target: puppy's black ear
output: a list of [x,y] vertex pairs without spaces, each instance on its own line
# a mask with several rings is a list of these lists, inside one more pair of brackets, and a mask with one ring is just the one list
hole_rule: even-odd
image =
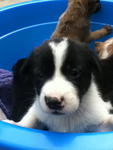
[[89,51],[91,52],[90,59],[90,66],[93,73],[95,75],[99,77],[101,77],[102,72],[102,68],[100,59],[99,58],[94,51]]
[[14,65],[12,69],[14,73],[16,73],[20,72],[20,71],[22,67],[26,61],[28,59],[24,58],[19,60],[18,60],[16,64]]
[[18,81],[22,79],[23,81],[27,81],[29,79],[30,73],[30,66],[29,62],[27,58],[23,58],[23,59],[18,60],[16,64],[13,66],[12,71],[13,69],[14,79],[18,80]]
[[28,109],[31,105],[33,101],[32,101],[35,91],[33,88],[33,83],[31,79],[30,71],[31,67],[30,65],[29,58],[25,58],[20,60],[13,66],[12,71],[13,69],[13,77],[14,75],[13,80],[13,108],[11,116],[10,120],[11,119],[17,122],[21,120],[24,115],[28,110]]

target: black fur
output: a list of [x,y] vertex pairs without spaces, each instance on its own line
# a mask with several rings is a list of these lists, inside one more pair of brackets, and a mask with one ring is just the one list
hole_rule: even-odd
[[88,89],[91,81],[91,77],[92,73],[97,74],[95,73],[99,74],[100,70],[99,66],[99,62],[96,55],[90,50],[86,44],[82,44],[76,43],[72,41],[69,41],[69,45],[67,53],[66,58],[62,66],[62,72],[67,79],[68,80],[72,82],[72,84],[76,85],[79,90],[79,95],[81,99],[82,97]]
[[[93,73],[93,77],[96,82],[101,94],[103,96],[104,100],[108,100],[108,98],[110,98],[113,104],[112,98],[113,86],[113,57],[109,57],[111,58],[105,60],[101,60],[96,56],[94,52],[89,49],[85,44],[82,44],[68,40],[69,46],[66,52],[65,60],[64,61],[61,68],[61,71],[67,80],[69,80],[72,84],[77,86],[79,93],[80,100],[86,91],[87,92],[89,86],[90,86],[92,75]],[[27,58],[18,62],[17,63],[14,67],[13,72],[14,70],[14,96],[15,102],[14,109],[12,115],[12,119],[15,121],[19,121],[29,108],[34,101],[34,98],[36,94],[40,95],[40,92],[42,87],[47,80],[51,79],[54,74],[55,70],[55,64],[54,57],[51,50],[50,46],[47,44],[51,41],[48,41],[41,46],[37,48],[31,53],[30,57]],[[60,40],[54,40],[54,42],[58,43],[63,39],[58,39]]]
[[101,60],[102,70],[102,74],[101,78],[103,82],[102,83],[104,84],[101,84],[101,90],[105,101],[109,101],[110,100],[113,107],[113,55],[107,58],[108,59],[103,59]]
[[53,57],[50,49],[47,44],[48,43],[46,43],[41,46],[35,49],[30,56],[30,57],[18,61],[13,68],[14,77],[13,84],[14,102],[14,106],[12,114],[10,119],[12,119],[15,121],[20,121],[22,117],[27,111],[31,105],[34,101],[34,96],[35,98],[36,93],[40,94],[41,87],[43,86],[44,82],[52,76],[54,72],[54,66]]

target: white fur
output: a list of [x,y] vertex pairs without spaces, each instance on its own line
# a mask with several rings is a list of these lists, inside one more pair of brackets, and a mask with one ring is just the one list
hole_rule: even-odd
[[42,89],[40,98],[39,99],[37,102],[40,103],[40,107],[41,107],[43,111],[45,111],[49,113],[50,112],[52,112],[52,110],[51,110],[46,106],[44,97],[47,96],[55,97],[59,98],[63,96],[64,98],[64,108],[60,111],[63,113],[71,113],[77,109],[79,105],[78,93],[72,85],[72,84],[63,78],[63,76],[60,77],[62,78],[55,76],[54,75],[53,79],[47,82]]
[[101,56],[101,59],[106,59],[109,55],[108,50],[107,50],[109,45],[113,44],[113,38],[111,38],[111,39],[106,41],[105,44],[103,52]]
[[108,111],[112,110],[113,108],[110,102],[109,101],[105,103],[105,106]]
[[101,56],[101,59],[106,59],[109,55],[109,54],[107,50],[108,45],[106,46],[105,46],[104,50]]
[[60,42],[61,43],[50,42],[49,45],[51,48],[54,58],[55,64],[55,68],[56,72],[54,73],[59,73],[60,72],[60,68],[62,64],[65,57],[66,51],[68,47],[68,43],[67,38],[63,38],[65,39]]
[[38,122],[37,113],[36,115],[37,111],[36,113],[36,107],[35,102],[28,111],[21,120],[22,121],[16,122],[15,122],[12,120],[5,119],[7,120],[4,119],[3,121],[11,124],[18,125],[23,127],[34,128],[36,122]]
[[22,119],[22,120],[17,123],[21,126],[29,127],[33,127],[33,126],[35,123],[37,119],[36,112],[35,104],[34,103],[31,107]]
[[3,120],[7,118],[5,114],[4,113],[0,107],[0,120]]
[[110,116],[105,106],[105,103],[101,98],[97,89],[96,85],[93,80],[92,82],[89,89],[85,95],[84,96],[78,110],[70,114],[61,115],[59,116],[44,112],[41,108],[38,102],[38,106],[36,102],[36,104],[38,108],[37,111],[37,118],[43,122],[47,124],[51,131],[66,132],[85,132],[85,130],[89,127],[93,125],[94,126],[95,124],[96,128],[104,122],[104,120],[107,120]]

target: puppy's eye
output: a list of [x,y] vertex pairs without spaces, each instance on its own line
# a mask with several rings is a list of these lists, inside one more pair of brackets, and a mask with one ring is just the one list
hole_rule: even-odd
[[77,79],[79,77],[80,73],[78,68],[73,68],[71,71],[71,75],[75,76]]
[[71,77],[72,75],[74,78],[78,78],[80,76],[81,72],[81,71],[80,67],[76,68],[72,68],[68,66],[68,74],[69,72]]
[[41,72],[38,74],[38,78],[42,78],[41,79],[44,77],[42,73]]
[[41,79],[45,78],[44,77],[44,74],[40,71],[38,70],[36,73],[36,78]]

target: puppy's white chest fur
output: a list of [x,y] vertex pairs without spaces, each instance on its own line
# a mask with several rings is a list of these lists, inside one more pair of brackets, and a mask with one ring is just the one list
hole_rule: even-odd
[[106,107],[106,103],[102,100],[99,94],[96,86],[94,82],[95,81],[93,81],[90,86],[89,90],[87,92],[84,96],[80,105],[79,109],[74,113],[66,115],[55,115],[49,114],[45,112],[42,111],[40,107],[37,99],[35,105],[36,110],[37,118],[43,122],[44,124],[48,126],[48,127],[51,131],[66,132],[84,132],[93,130],[92,132],[97,130],[97,127],[101,125],[105,119],[106,120],[109,116],[108,111]]

